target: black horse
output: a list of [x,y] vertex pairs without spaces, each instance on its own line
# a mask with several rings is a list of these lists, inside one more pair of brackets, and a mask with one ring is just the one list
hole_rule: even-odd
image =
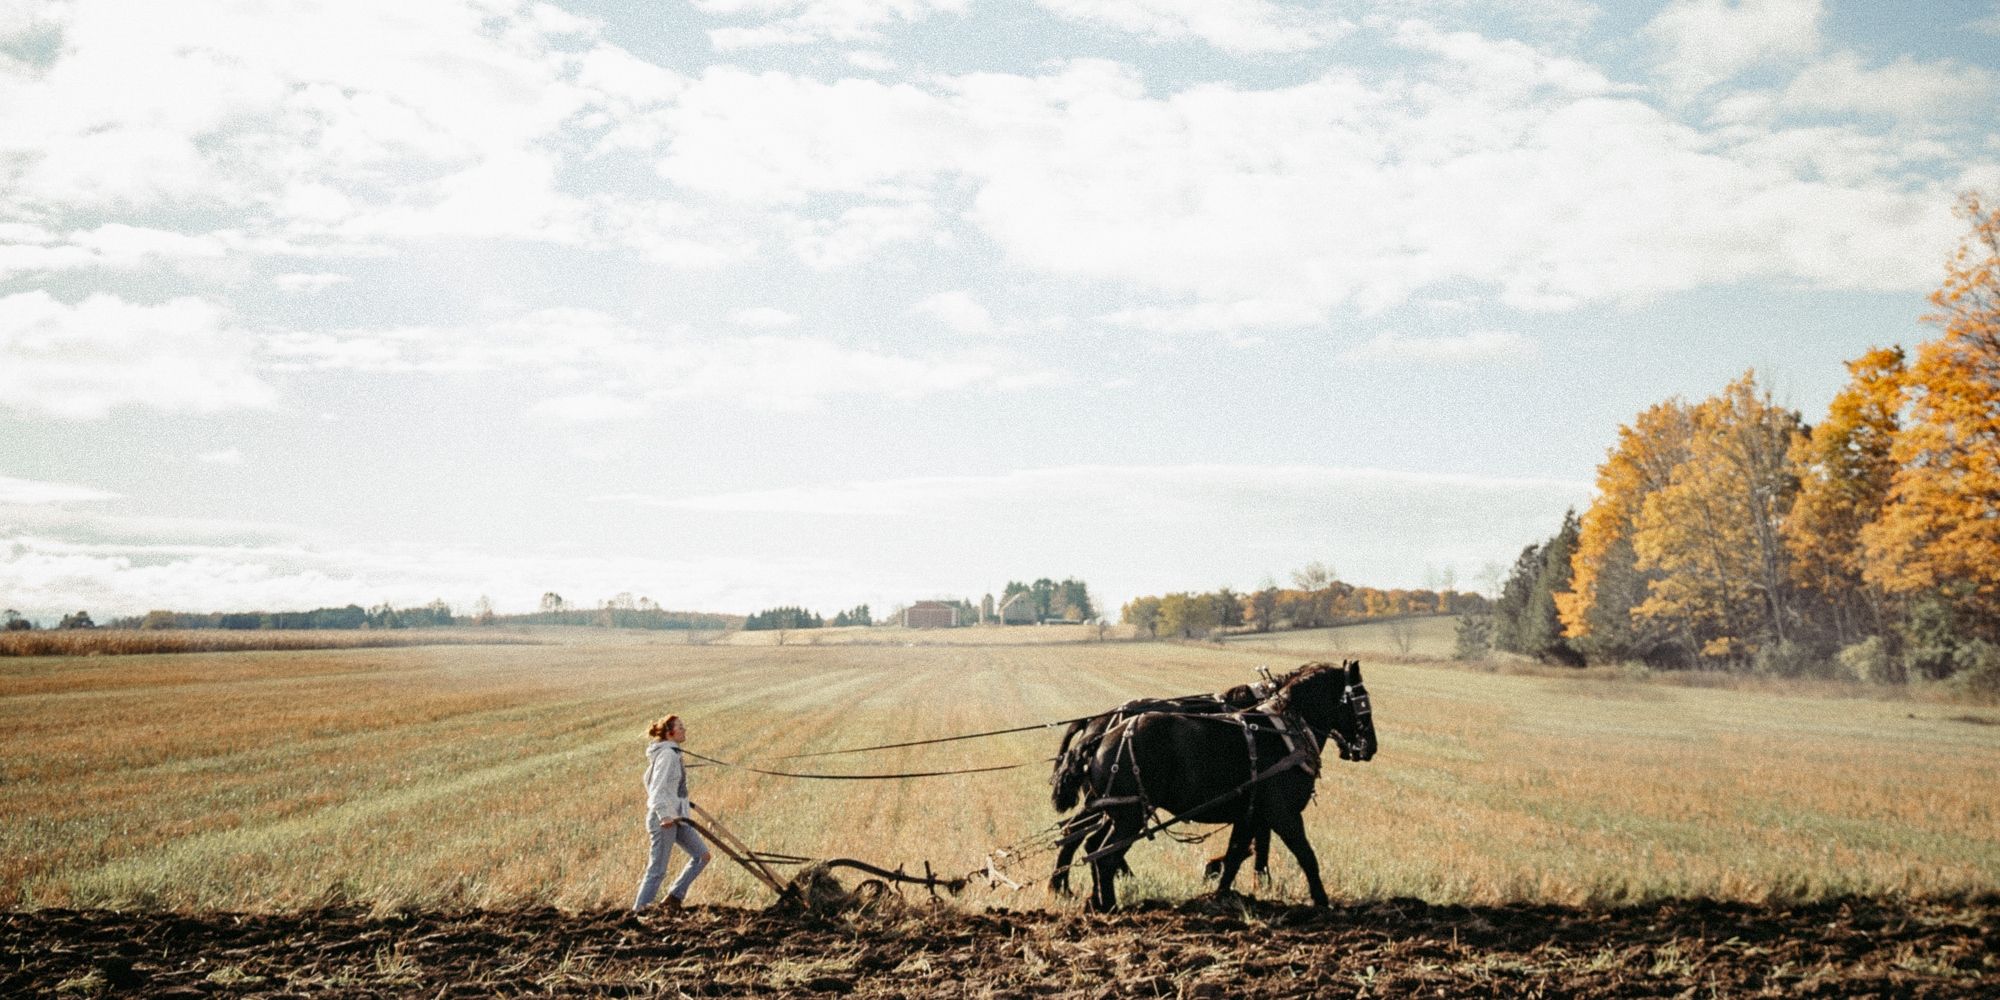
[[[1072,723],[1065,732],[1050,776],[1052,804],[1059,814],[1074,809],[1089,777],[1090,764],[1107,731],[1123,721],[1151,711],[1203,715],[1222,715],[1249,710],[1276,692],[1276,681],[1269,679],[1208,694],[1130,700],[1107,712]],[[1105,837],[1110,825],[1103,814],[1086,810],[1071,817],[1063,826],[1056,868],[1049,886],[1051,890],[1068,895],[1070,862],[1077,849],[1095,850],[1108,842]],[[1268,868],[1269,830],[1256,840],[1256,870],[1261,879]],[[1224,859],[1220,856],[1210,859],[1205,873],[1211,878],[1218,876]],[[1121,867],[1122,873],[1129,874],[1129,867]]]
[[[1109,910],[1116,906],[1115,876],[1124,867],[1124,856],[1157,809],[1183,821],[1233,825],[1228,849],[1223,857],[1217,894],[1226,894],[1258,835],[1275,831],[1299,861],[1315,904],[1328,903],[1302,817],[1317,780],[1321,746],[1331,740],[1344,760],[1367,761],[1377,749],[1370,707],[1358,662],[1340,665],[1311,663],[1278,680],[1276,693],[1249,711],[1221,714],[1163,709],[1139,712],[1110,724],[1090,748],[1080,791],[1086,794],[1083,810],[1066,825],[1059,874],[1073,851],[1082,846],[1093,873],[1092,909]],[[1057,775],[1058,806],[1064,785]]]

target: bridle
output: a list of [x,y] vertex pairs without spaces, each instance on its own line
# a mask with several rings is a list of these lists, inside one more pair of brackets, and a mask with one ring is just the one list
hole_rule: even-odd
[[[1369,697],[1363,685],[1359,683],[1350,683],[1343,688],[1340,704],[1348,708],[1353,716],[1357,735],[1364,725],[1370,722],[1372,713]],[[1339,749],[1342,760],[1360,760],[1362,749],[1358,737],[1352,742],[1341,734],[1337,726],[1329,724],[1324,740],[1333,742]]]

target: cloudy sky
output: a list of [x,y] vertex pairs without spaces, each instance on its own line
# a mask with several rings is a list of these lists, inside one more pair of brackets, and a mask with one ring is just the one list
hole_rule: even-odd
[[716,0],[105,2],[0,0],[0,603],[36,615],[448,601],[525,610],[547,589],[588,604],[625,590],[676,608],[745,612],[783,602],[821,609],[993,592],[1011,578],[1082,576],[1110,606],[1139,593],[1254,585],[1316,558],[1377,587],[1477,580],[1581,504],[1618,423],[1666,396],[1704,397],[1749,367],[1813,420],[1868,345],[1923,339],[1924,299],[1963,228],[1949,211],[1960,190],[2000,191],[2000,8],[1989,2],[1450,0],[1294,3],[1266,0]]

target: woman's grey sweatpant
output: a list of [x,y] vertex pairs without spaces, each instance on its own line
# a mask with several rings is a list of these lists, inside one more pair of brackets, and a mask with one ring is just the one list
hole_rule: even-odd
[[642,909],[653,902],[666,871],[672,849],[677,843],[690,857],[669,890],[669,895],[676,900],[684,899],[691,884],[711,860],[709,848],[689,823],[681,822],[663,829],[649,811],[647,820],[651,839],[649,864],[639,886],[633,909]]

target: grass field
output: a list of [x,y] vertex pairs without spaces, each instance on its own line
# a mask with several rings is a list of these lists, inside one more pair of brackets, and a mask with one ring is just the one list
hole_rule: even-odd
[[[692,646],[676,635],[570,630],[549,644],[23,659],[0,662],[0,905],[286,909],[339,900],[395,905],[614,905],[628,900],[643,860],[643,731],[648,719],[671,709],[689,719],[691,749],[728,759],[927,737],[1074,716],[1135,696],[1209,690],[1305,660],[1291,645],[1245,641],[1219,648],[1143,643],[911,646]],[[1750,901],[1859,894],[1951,894],[2000,888],[2000,714],[1985,709],[1482,673],[1433,664],[1368,662],[1383,750],[1370,765],[1330,763],[1307,816],[1331,892],[1353,900],[1408,895],[1436,902],[1601,902],[1695,895]],[[1051,822],[1044,765],[1058,735],[1042,732],[856,757],[795,762],[800,769],[883,771],[1033,761],[1015,772],[907,782],[806,782],[709,769],[694,772],[694,796],[754,844],[772,850],[960,870]],[[1201,858],[1221,847],[1159,840],[1135,847],[1129,899],[1197,894]],[[721,859],[695,890],[699,900],[758,904],[765,891]],[[978,889],[967,902],[1043,907],[1045,893]],[[1303,883],[1280,847],[1275,893],[1302,899]]]

